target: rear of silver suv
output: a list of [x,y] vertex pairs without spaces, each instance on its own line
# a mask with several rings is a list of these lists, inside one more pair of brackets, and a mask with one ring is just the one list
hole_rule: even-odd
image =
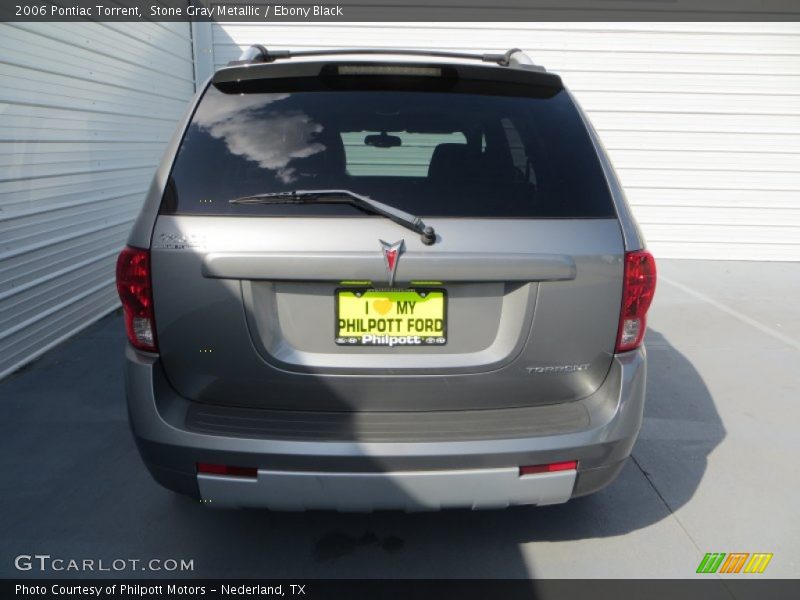
[[118,265],[117,276],[130,344],[126,352],[126,388],[131,426],[144,461],[158,483],[214,506],[252,506],[276,509],[421,510],[450,507],[493,508],[519,504],[554,504],[598,490],[614,479],[630,452],[641,423],[645,384],[644,320],[655,288],[655,269],[597,136],[560,79],[513,51],[503,55],[369,51],[277,53],[256,46],[238,62],[218,71],[196,99],[168,148]]

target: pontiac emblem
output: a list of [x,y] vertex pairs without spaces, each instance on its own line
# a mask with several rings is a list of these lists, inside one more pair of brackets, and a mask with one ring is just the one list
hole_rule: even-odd
[[404,248],[404,239],[391,244],[379,239],[381,245],[387,271],[389,287],[394,285],[395,275],[400,255]]

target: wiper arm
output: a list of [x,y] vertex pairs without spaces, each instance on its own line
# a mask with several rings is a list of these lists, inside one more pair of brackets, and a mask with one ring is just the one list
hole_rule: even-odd
[[338,189],[323,189],[321,190],[298,190],[250,195],[229,200],[229,203],[240,204],[295,204],[316,203],[349,204],[371,213],[386,217],[398,224],[420,234],[422,242],[427,245],[435,244],[436,236],[433,227],[425,225],[421,218],[394,207],[348,190]]

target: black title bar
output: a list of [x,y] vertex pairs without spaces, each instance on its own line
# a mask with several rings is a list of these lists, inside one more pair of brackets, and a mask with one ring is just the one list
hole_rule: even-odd
[[0,5],[0,21],[25,22],[107,21],[112,22],[159,21],[193,22],[212,21],[269,22],[331,22],[406,21],[412,22],[447,21],[718,21],[800,21],[800,2],[796,0],[434,0],[422,2],[395,0],[321,0],[317,2],[290,0],[275,2],[267,0],[234,0],[230,2],[206,0],[5,0]]
[[335,580],[280,580],[104,579],[63,580],[33,579],[3,580],[0,590],[3,598],[34,598],[51,600],[100,599],[149,600],[167,598],[202,598],[208,600],[218,600],[242,597],[266,599],[281,598],[297,600],[344,599],[417,600],[455,598],[462,600],[484,600],[496,598],[506,600],[619,600],[636,599],[659,600],[795,600],[800,597],[800,580],[778,580],[743,578],[706,578],[699,576],[692,579],[666,580],[484,580],[389,580],[385,579]]

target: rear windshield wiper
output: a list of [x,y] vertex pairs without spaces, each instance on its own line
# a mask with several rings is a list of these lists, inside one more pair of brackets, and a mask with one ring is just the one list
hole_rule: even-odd
[[348,190],[338,189],[323,189],[319,190],[298,190],[250,195],[228,200],[231,204],[297,204],[316,203],[349,204],[370,213],[383,216],[415,232],[420,234],[422,242],[427,245],[432,245],[437,238],[433,227],[426,226],[421,218],[394,207]]

